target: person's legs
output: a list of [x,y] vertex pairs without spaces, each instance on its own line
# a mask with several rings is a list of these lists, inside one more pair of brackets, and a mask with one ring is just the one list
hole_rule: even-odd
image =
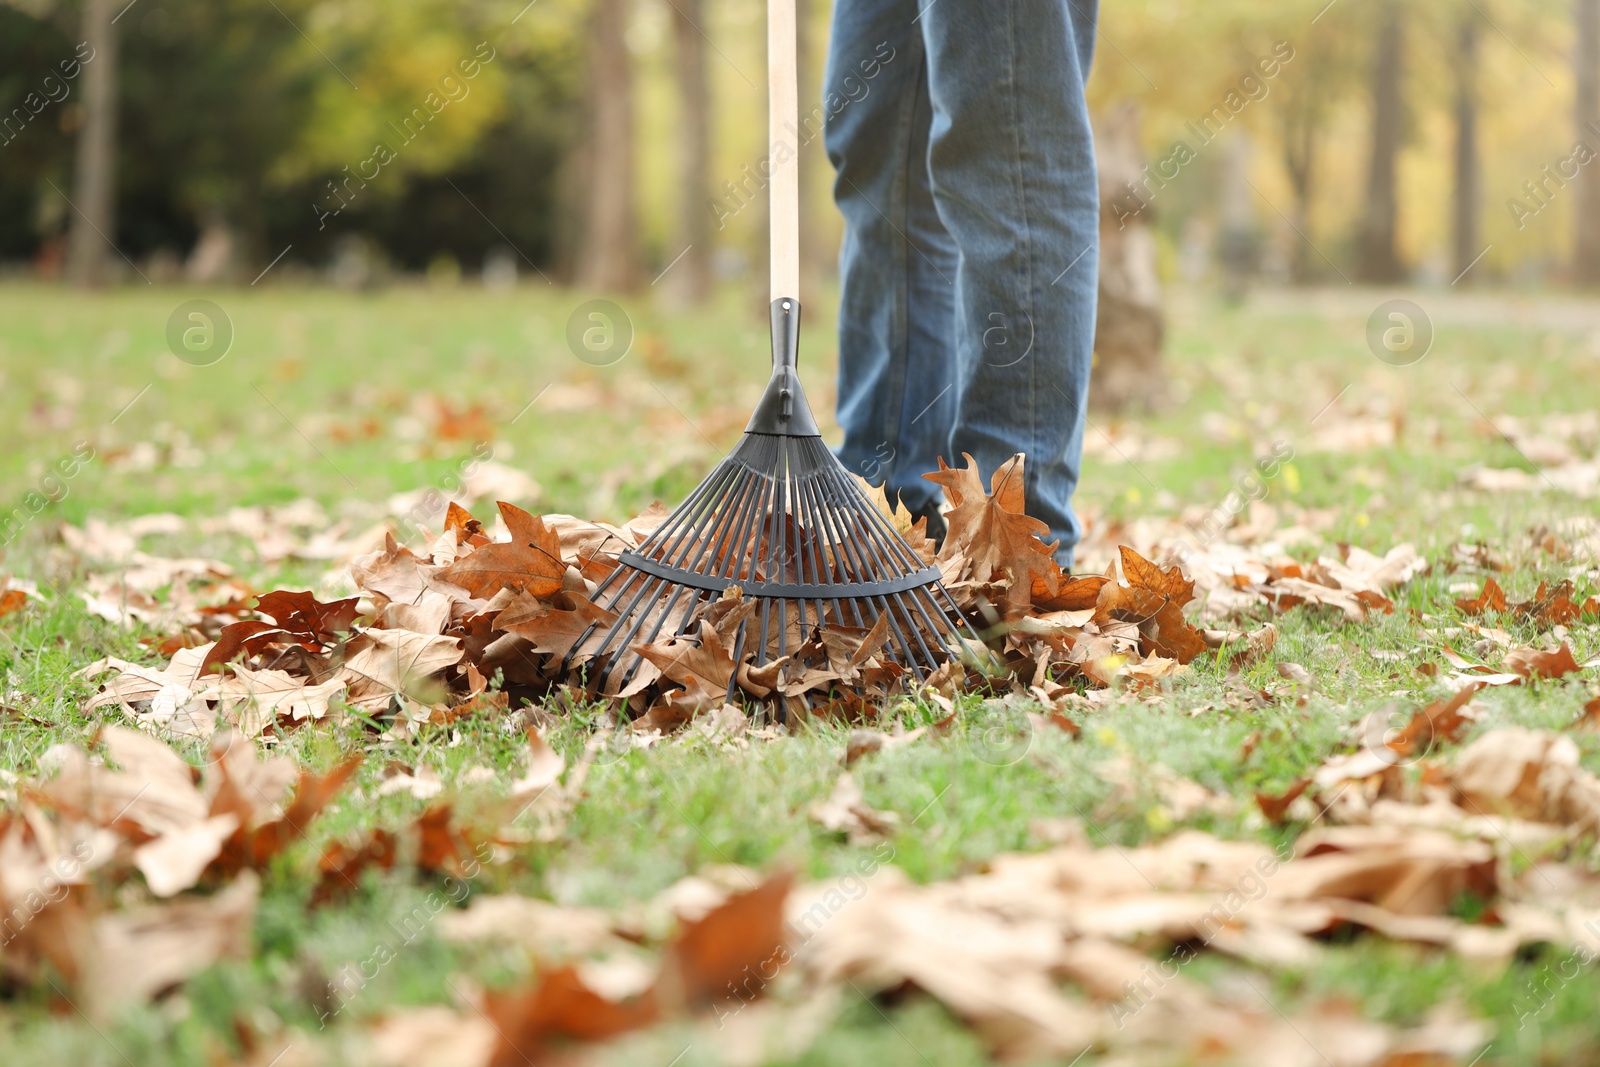
[[847,224],[841,257],[838,420],[846,433],[840,456],[846,467],[875,483],[883,483],[914,512],[933,506],[939,489],[922,478],[948,450],[950,427],[955,423],[957,362],[954,350],[955,246],[934,208],[926,164],[930,114],[925,57],[913,0],[838,0],[823,91],[827,150],[836,170],[835,197]]
[[982,4],[942,1],[926,6],[919,20],[927,51],[933,119],[928,157],[937,211],[960,251],[956,285],[956,343],[960,366],[959,409],[951,441],[952,463],[963,451],[976,457],[985,478],[1017,451],[1027,453],[1025,491],[1029,513],[1046,522],[1061,543],[1057,556],[1068,567],[1082,529],[1069,504],[1079,473],[1095,321],[1098,248],[1098,191],[1084,85],[1095,37],[1096,0],[991,0]]

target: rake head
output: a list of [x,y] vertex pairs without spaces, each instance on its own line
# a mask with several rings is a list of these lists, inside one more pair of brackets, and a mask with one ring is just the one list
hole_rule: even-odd
[[578,644],[597,669],[590,682],[606,693],[625,692],[641,667],[641,646],[695,632],[708,610],[734,586],[753,602],[732,638],[732,661],[758,668],[786,657],[831,628],[866,629],[883,642],[876,658],[921,681],[958,653],[964,640],[976,643],[940,579],[941,575],[898,534],[821,439],[795,370],[800,305],[794,299],[771,302],[774,372],[740,443],[635,551],[627,551],[591,599],[616,618]]

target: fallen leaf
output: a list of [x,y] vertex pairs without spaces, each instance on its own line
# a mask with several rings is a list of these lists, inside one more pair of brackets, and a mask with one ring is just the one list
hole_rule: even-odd
[[505,587],[534,596],[550,596],[561,589],[567,566],[562,556],[559,537],[538,517],[505,502],[498,505],[511,537],[509,542],[495,542],[483,545],[439,573],[441,579],[459,586],[480,597],[490,597]]
[[813,804],[810,810],[810,817],[829,833],[844,833],[852,844],[867,844],[893,833],[898,829],[900,819],[896,813],[876,810],[867,805],[860,787],[849,773],[840,773],[828,798]]
[[296,636],[322,643],[333,643],[342,635],[351,631],[358,616],[358,598],[350,598],[327,603],[318,602],[312,593],[279,590],[258,595],[255,610],[271,619],[282,629]]
[[1183,607],[1194,597],[1194,583],[1183,576],[1181,567],[1175,565],[1165,571],[1125,545],[1120,550],[1122,569],[1128,585],[1109,583],[1100,590],[1095,619],[1102,624],[1114,621],[1131,622],[1139,627],[1141,651],[1148,657],[1158,656],[1184,665],[1205,650],[1205,642],[1198,629],[1189,624],[1183,615]]
[[1554,678],[1577,672],[1582,669],[1575,659],[1567,642],[1563,641],[1556,651],[1544,651],[1532,648],[1515,649],[1507,653],[1504,659],[1505,666],[1513,673],[1529,679],[1537,677]]
[[783,907],[793,882],[792,872],[781,871],[746,892],[733,895],[699,919],[685,924],[668,949],[663,961],[658,986],[664,1006],[706,1007],[717,1001],[732,999],[743,1001],[759,996],[789,957]]
[[1481,594],[1475,599],[1457,599],[1456,607],[1465,614],[1480,615],[1487,611],[1502,612],[1507,610],[1507,596],[1492,576],[1486,576]]
[[549,746],[540,732],[530,729],[527,735],[529,743],[529,756],[527,770],[523,777],[512,785],[512,797],[521,797],[531,793],[541,793],[558,783],[566,765],[562,756]]
[[350,687],[350,703],[369,709],[385,709],[393,697],[402,697],[426,704],[432,703],[434,695],[425,684],[436,673],[459,662],[465,654],[457,638],[399,630],[368,629],[351,645],[357,649],[348,656],[338,678]]
[[1258,806],[1267,820],[1277,825],[1284,822],[1287,810],[1292,803],[1301,796],[1312,783],[1313,779],[1309,776],[1298,779],[1283,793],[1276,796],[1258,791],[1253,794]]
[[948,529],[941,559],[960,551],[967,559],[975,581],[986,582],[1005,574],[1010,580],[1006,600],[1008,616],[1024,615],[1031,605],[1033,588],[1037,582],[1048,597],[1057,594],[1062,571],[1052,555],[1058,543],[1043,540],[1050,534],[1048,525],[1024,513],[1024,458],[1019,454],[998,467],[991,477],[989,494],[984,492],[976,459],[963,453],[967,467],[953,470],[940,459],[940,469],[923,477],[942,486],[952,506],[946,515]]
[[[543,612],[533,613],[534,599],[527,596],[502,613],[496,624],[499,628],[526,638],[530,641],[532,651],[559,657],[566,657],[578,642],[591,634],[602,633],[616,620],[616,615],[591,602],[587,597],[564,593],[556,595],[555,606],[544,605]],[[574,663],[584,661],[588,656],[574,657]],[[514,608],[518,611],[510,619],[506,617]]]

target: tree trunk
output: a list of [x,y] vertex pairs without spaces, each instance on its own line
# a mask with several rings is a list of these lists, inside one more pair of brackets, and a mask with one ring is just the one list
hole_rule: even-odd
[[1467,12],[1461,25],[1456,63],[1456,100],[1455,104],[1456,136],[1454,168],[1453,236],[1454,254],[1453,276],[1463,284],[1470,284],[1470,279],[1463,276],[1480,252],[1478,227],[1480,175],[1477,136],[1477,32],[1476,12]]
[[1402,79],[1403,47],[1403,18],[1398,0],[1386,0],[1375,40],[1372,89],[1373,101],[1371,150],[1365,213],[1362,222],[1358,276],[1366,282],[1387,283],[1401,280],[1405,273],[1396,249],[1397,193],[1396,172],[1403,125]]
[[119,6],[115,0],[86,0],[82,28],[84,39],[93,52],[83,69],[84,121],[77,138],[73,184],[73,210],[69,239],[69,275],[74,284],[81,287],[101,287],[110,281],[110,256],[114,253],[115,215],[117,76],[117,30],[112,21]]
[[639,278],[637,222],[633,196],[635,163],[631,56],[625,40],[628,0],[595,0],[589,35],[589,143],[586,151],[588,172],[584,196],[583,225],[577,257],[577,284],[586,288],[620,292],[634,288]]
[[1128,211],[1129,186],[1138,188],[1144,177],[1138,106],[1126,101],[1101,117],[1094,125],[1101,205],[1097,317],[1090,399],[1095,409],[1119,412],[1132,408],[1148,410],[1158,405],[1165,393],[1160,357],[1164,331],[1156,266],[1153,208]]
[[[1324,91],[1320,77],[1322,69],[1316,55],[1310,54],[1305,58],[1306,68],[1301,74],[1302,81],[1294,88],[1287,90],[1291,95],[1282,112],[1281,144],[1284,164],[1293,191],[1292,221],[1301,234],[1309,235],[1311,231],[1311,208],[1315,187],[1316,151],[1324,113]],[[1315,277],[1314,251],[1307,240],[1297,238],[1292,245],[1289,261],[1291,281],[1297,285],[1308,285]]]
[[[1596,122],[1600,122],[1600,0],[1575,0],[1575,17],[1577,42],[1575,52],[1575,116],[1578,140],[1592,144]],[[1574,277],[1582,285],[1600,285],[1600,168],[1590,166],[1581,168],[1577,180]]]
[[704,44],[699,27],[704,26],[703,0],[675,0],[673,7],[675,66],[682,115],[680,133],[679,175],[680,197],[675,239],[668,255],[682,255],[667,277],[668,291],[678,303],[693,305],[701,303],[711,294],[712,247],[709,200],[710,136],[710,106]]
[[1223,289],[1225,298],[1231,301],[1244,300],[1249,284],[1258,275],[1260,262],[1260,243],[1254,208],[1254,191],[1249,180],[1253,144],[1248,131],[1236,131],[1224,144],[1220,181],[1220,259],[1223,270]]

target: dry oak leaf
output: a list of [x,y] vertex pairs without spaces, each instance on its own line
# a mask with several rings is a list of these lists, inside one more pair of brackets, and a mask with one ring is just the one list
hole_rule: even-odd
[[528,767],[525,775],[512,785],[512,797],[521,797],[531,793],[540,794],[558,783],[566,765],[564,758],[547,744],[542,733],[535,729],[530,729],[527,734],[529,745]]
[[829,625],[822,628],[820,634],[830,668],[846,683],[854,682],[863,667],[883,650],[889,637],[889,615],[885,613],[879,616],[871,628]]
[[351,630],[359,613],[357,606],[359,598],[349,598],[327,603],[318,602],[310,591],[278,590],[258,595],[255,611],[272,619],[279,627],[298,637],[321,643],[330,643]]
[[256,818],[240,817],[244,823],[224,845],[220,854],[209,870],[213,874],[226,874],[247,867],[261,868],[295,841],[304,837],[311,823],[333,799],[362,765],[363,757],[356,753],[324,775],[318,775],[308,770],[302,771],[293,799],[279,816],[257,824],[261,799],[257,790],[247,783],[238,783],[218,794],[212,803],[212,815],[245,809]]
[[1507,610],[1507,601],[1506,594],[1492,576],[1487,576],[1483,588],[1478,597],[1472,599],[1464,598],[1456,599],[1456,607],[1465,614],[1480,615],[1487,611],[1503,612]]
[[757,997],[789,957],[784,922],[784,909],[793,874],[783,871],[747,892],[729,897],[696,920],[685,922],[665,952],[653,984],[635,997],[617,1001],[597,991],[579,967],[568,965],[546,970],[530,989],[487,994],[483,1011],[493,1022],[499,1039],[490,1067],[525,1067],[532,1057],[548,1054],[554,1039],[595,1042],[650,1025],[669,1012],[705,1008],[732,998],[743,1003]]
[[1287,810],[1294,801],[1304,794],[1313,781],[1312,777],[1303,777],[1292,783],[1284,793],[1275,795],[1258,791],[1254,793],[1255,800],[1263,815],[1273,824],[1280,824],[1285,821]]
[[470,599],[467,590],[442,579],[440,573],[443,569],[419,558],[407,548],[399,545],[391,535],[386,535],[385,548],[353,560],[350,565],[350,574],[357,587],[367,594],[384,597],[384,602],[415,603],[427,591],[431,590],[456,599]]
[[[558,593],[554,599],[554,606],[542,604],[527,594],[521,594],[495,621],[496,628],[528,639],[534,652],[565,658],[579,641],[594,633],[602,632],[616,620],[616,615],[577,593]],[[580,655],[575,662],[589,657]]]
[[483,532],[483,524],[458,503],[451,501],[448,506],[444,523],[445,532],[455,532],[458,544],[471,544],[474,548],[491,542]]
[[1579,748],[1570,738],[1553,732],[1516,727],[1502,727],[1484,734],[1462,752],[1449,776],[1457,799],[1476,814],[1507,814],[1536,821],[1575,826],[1589,831],[1600,824],[1600,780],[1579,765]]
[[76,978],[87,1016],[106,1021],[128,1005],[149,999],[226,958],[249,958],[260,880],[249,870],[222,891],[206,898],[192,897],[99,915],[69,939],[80,952]]
[[1514,649],[1505,655],[1504,664],[1510,671],[1527,679],[1536,677],[1559,678],[1565,675],[1577,672],[1583,668],[1577,663],[1567,642],[1563,641],[1556,651],[1544,651],[1532,648]]
[[793,872],[781,871],[746,892],[733,895],[698,919],[685,924],[666,952],[657,986],[664,1006],[704,1007],[719,1001],[734,999],[744,1002],[758,995],[790,956],[785,925],[785,904],[793,882]]
[[1525,602],[1511,604],[1509,609],[1519,616],[1546,625],[1560,625],[1574,622],[1584,617],[1600,617],[1600,600],[1590,596],[1580,607],[1572,598],[1576,588],[1569,578],[1560,582],[1552,589],[1546,582],[1541,582],[1532,599]]
[[893,833],[898,829],[900,819],[898,813],[877,810],[867,804],[860,786],[849,772],[839,774],[829,797],[810,806],[810,817],[829,833],[846,834],[851,844],[866,844]]
[[505,587],[536,596],[550,596],[561,589],[567,566],[562,557],[560,537],[538,517],[505,502],[499,502],[498,506],[511,537],[510,541],[485,544],[438,573],[441,579],[464,588],[477,597],[491,597]]
[[36,790],[55,810],[88,819],[98,826],[107,827],[137,841],[190,826],[207,816],[206,798],[195,788],[192,768],[171,747],[140,731],[118,726],[106,726],[96,736],[105,744],[110,763],[121,769],[92,762],[83,750],[63,743],[50,750],[59,767],[55,776],[37,785]]
[[498,1039],[488,1067],[527,1067],[549,1056],[551,1043],[559,1039],[595,1042],[656,1023],[661,1013],[654,987],[632,1000],[616,1002],[589,987],[576,966],[565,965],[545,970],[532,989],[486,994],[483,1011],[493,1024]]
[[[702,696],[714,704],[720,703],[735,675],[735,664],[717,630],[708,622],[702,621],[697,643],[683,636],[647,645],[634,646],[633,650],[658,669],[662,676],[685,687],[691,696]],[[763,674],[744,664],[738,664],[738,685],[760,699],[773,693],[773,687],[762,683]]]
[[1100,591],[1111,579],[1105,576],[1094,575],[1076,576],[1063,574],[1060,578],[1058,586],[1052,594],[1044,581],[1036,578],[1031,591],[1034,613],[1094,609],[1097,604]]
[[275,625],[257,620],[243,620],[224,627],[206,653],[200,667],[200,675],[219,672],[223,665],[242,657],[254,656],[274,644],[299,643],[298,637]]
[[1018,454],[999,467],[992,476],[988,495],[984,492],[976,459],[964,453],[965,469],[950,468],[940,458],[940,469],[923,477],[943,486],[952,506],[946,514],[948,531],[941,558],[946,558],[958,551],[968,558],[975,582],[987,582],[1005,573],[1012,581],[1007,598],[1008,614],[1024,614],[1030,606],[1036,582],[1046,596],[1055,596],[1063,574],[1053,555],[1059,542],[1044,542],[1051,532],[1045,523],[1024,513],[1024,455]]
[[218,698],[223,717],[238,726],[246,735],[255,736],[280,716],[296,721],[323,719],[329,712],[330,702],[344,692],[345,682],[337,678],[318,685],[276,669],[253,670],[234,664],[229,675],[208,692]]
[[352,651],[340,672],[339,679],[350,687],[350,703],[365,708],[381,708],[387,706],[392,696],[417,697],[420,684],[438,672],[459,662],[464,655],[459,639],[400,630],[368,629],[351,645]]

